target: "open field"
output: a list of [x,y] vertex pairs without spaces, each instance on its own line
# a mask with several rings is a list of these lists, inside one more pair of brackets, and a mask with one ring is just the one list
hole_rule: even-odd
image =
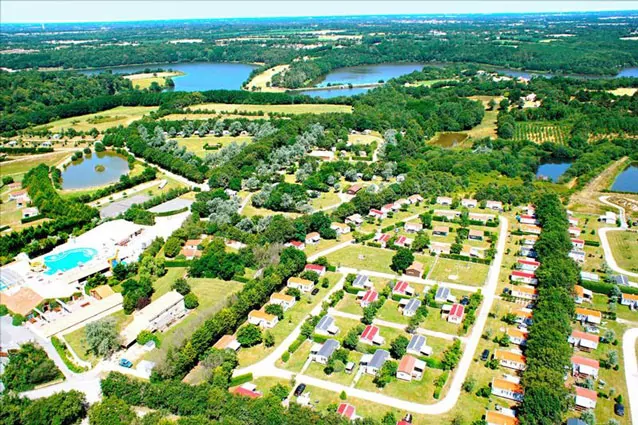
[[122,106],[96,113],[61,119],[35,128],[37,129],[48,129],[49,131],[56,132],[62,129],[74,128],[77,131],[88,131],[94,128],[101,132],[109,128],[121,125],[126,126],[137,120],[141,119],[145,115],[157,109],[157,107],[147,107],[139,106],[129,107]]
[[482,264],[474,263],[467,261],[462,261],[443,258],[439,258],[428,276],[431,280],[453,282],[476,286],[482,286],[485,282],[489,270],[489,266]]
[[417,81],[410,83],[406,83],[405,86],[410,87],[418,87],[422,86],[429,87],[437,83],[450,82],[457,81],[456,77],[451,79],[441,79],[423,80]]
[[290,114],[297,114],[312,113],[316,114],[327,113],[352,113],[352,107],[348,105],[324,104],[306,104],[284,105],[265,105],[243,104],[232,104],[208,103],[206,104],[199,104],[190,106],[189,109],[194,110],[208,110],[218,113],[227,113],[244,112],[253,113],[261,111],[267,114],[271,113]]
[[73,153],[69,151],[65,151],[63,152],[55,152],[47,154],[37,155],[26,157],[17,161],[5,162],[0,162],[0,177],[8,176],[12,176],[15,181],[22,181],[22,176],[32,168],[42,163],[46,164],[48,166],[56,165],[64,160]]
[[333,206],[335,206],[341,203],[341,200],[336,192],[325,192],[325,193],[321,193],[319,197],[311,200],[311,206],[316,210]]
[[[82,327],[72,332],[62,335],[70,347],[73,349],[80,359],[87,361],[95,365],[100,360],[96,356],[90,353],[87,353],[87,346],[84,341],[85,335],[85,327]],[[125,314],[123,310],[120,310],[108,316],[110,318],[114,319],[117,325],[117,328],[121,331],[128,324],[132,321],[133,317]]]
[[160,87],[164,87],[166,84],[166,78],[171,77],[175,77],[180,76],[185,74],[179,71],[166,71],[168,72],[147,73],[143,73],[124,76],[123,78],[130,80],[135,88],[142,89],[146,89],[150,87],[153,82],[157,83]]
[[566,125],[556,125],[555,123],[535,122],[517,122],[515,126],[515,131],[514,138],[518,140],[527,139],[537,143],[549,142],[560,143],[565,143],[569,135],[570,128]]
[[286,70],[291,66],[288,63],[283,65],[278,65],[268,69],[254,77],[248,84],[248,90],[254,90],[264,92],[282,92],[286,90],[278,87],[270,87],[270,84],[274,75]]
[[[362,270],[368,270],[386,273],[394,273],[390,267],[395,251],[366,246],[357,244],[358,245],[351,245],[332,253],[327,256],[329,262],[334,265],[354,268]],[[435,259],[433,257],[420,255],[416,254],[414,259],[423,263],[425,267],[424,272],[424,277]]]
[[263,116],[243,115],[227,113],[178,113],[172,114],[162,117],[162,120],[172,121],[189,120],[207,120],[214,119],[212,120],[223,119],[236,119],[259,120],[266,120],[270,118],[267,116]]
[[240,144],[243,143],[250,143],[252,139],[250,136],[222,136],[218,137],[214,136],[201,137],[195,136],[193,137],[187,137],[183,138],[177,137],[175,139],[180,146],[185,146],[188,151],[192,152],[198,156],[204,157],[208,154],[217,152],[219,149],[214,150],[210,149],[208,150],[204,149],[204,144],[213,145],[220,144],[224,147],[233,142]]
[[370,134],[348,134],[348,142],[352,144],[369,144],[375,141],[379,143],[383,141],[381,135],[377,132],[373,132]]
[[497,109],[492,111],[486,111],[483,119],[480,124],[466,132],[470,138],[477,139],[488,137],[494,138],[497,136],[496,131],[497,126],[496,122],[498,113]]
[[608,232],[607,235],[613,254],[614,258],[620,267],[631,272],[638,272],[638,233],[623,231],[619,231],[617,232]]

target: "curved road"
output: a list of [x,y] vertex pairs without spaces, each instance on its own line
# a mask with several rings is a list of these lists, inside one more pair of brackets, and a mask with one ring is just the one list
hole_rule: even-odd
[[[301,323],[295,329],[273,352],[261,361],[248,367],[234,371],[234,375],[252,373],[254,377],[267,376],[273,376],[288,379],[295,378],[297,383],[303,383],[336,392],[345,391],[348,395],[377,403],[420,414],[443,414],[451,410],[456,404],[461,393],[462,387],[470,368],[485,325],[494,300],[504,253],[508,226],[508,221],[505,217],[501,217],[499,236],[496,256],[488,274],[486,285],[482,288],[484,299],[471,334],[465,345],[463,355],[457,367],[448,391],[444,399],[434,404],[422,404],[403,400],[377,393],[362,390],[327,381],[277,368],[274,363],[279,359],[300,333]],[[340,289],[345,278],[343,278],[329,293]],[[320,310],[321,302],[311,314],[317,314]]]

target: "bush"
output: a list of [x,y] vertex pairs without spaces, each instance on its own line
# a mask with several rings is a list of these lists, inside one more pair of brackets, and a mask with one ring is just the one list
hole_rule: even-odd
[[143,345],[149,342],[150,341],[154,341],[157,348],[160,344],[159,338],[153,333],[147,330],[142,330],[138,335],[136,339],[136,342],[141,345]]
[[197,297],[193,292],[189,292],[184,298],[185,307],[188,309],[193,309],[198,307],[199,306],[199,302]]
[[0,317],[3,316],[7,315],[9,312],[8,308],[4,305],[0,305]]
[[290,357],[290,353],[287,351],[285,352],[284,352],[281,359],[283,363],[285,363],[289,361]]
[[178,255],[181,250],[182,245],[181,244],[181,240],[172,236],[168,238],[168,239],[164,247],[164,254],[166,257],[173,258]]
[[182,278],[179,278],[175,280],[175,282],[171,285],[171,289],[176,291],[182,295],[185,296],[189,293],[191,292],[191,288],[189,283],[188,283],[186,279]]
[[55,380],[64,377],[53,361],[49,359],[45,351],[39,346],[33,343],[25,343],[17,351],[9,353],[9,361],[2,376],[2,381],[8,390],[19,391],[26,391],[32,389],[37,385]]
[[26,320],[27,319],[23,316],[19,314],[15,314],[12,318],[12,325],[15,326],[21,326]]
[[240,375],[233,377],[230,382],[230,386],[238,386],[251,381],[253,380],[253,374],[251,373],[247,373],[249,374]]

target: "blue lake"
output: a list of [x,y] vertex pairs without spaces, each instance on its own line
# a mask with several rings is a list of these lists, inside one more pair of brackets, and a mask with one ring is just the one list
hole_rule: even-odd
[[538,178],[547,179],[553,182],[557,182],[560,177],[564,174],[567,169],[571,166],[571,162],[566,162],[562,163],[548,163],[540,165],[537,171],[536,176]]
[[[127,174],[129,170],[128,162],[126,158],[111,152],[105,152],[95,153],[86,156],[82,159],[71,162],[62,173],[62,189],[81,189],[110,184],[118,181],[121,175]],[[96,171],[95,167],[100,165],[105,169],[102,171]]]
[[372,88],[370,87],[355,87],[351,88],[339,88],[320,90],[312,90],[293,92],[296,94],[301,94],[316,97],[327,99],[342,96],[351,96],[365,93]]
[[618,175],[611,188],[612,191],[627,192],[638,193],[638,165],[631,165],[621,173]]
[[256,65],[233,63],[203,63],[162,64],[144,65],[97,69],[84,71],[81,72],[88,75],[94,75],[102,72],[111,71],[117,74],[129,74],[142,72],[146,69],[159,69],[180,71],[186,74],[184,75],[172,78],[175,84],[173,91],[202,91],[218,89],[232,90],[236,90],[240,89],[242,84],[248,77]]
[[[633,67],[631,68],[626,68],[621,70],[617,75],[613,76],[606,75],[606,76],[587,75],[573,74],[566,74],[565,76],[569,77],[587,79],[604,79],[626,77],[638,77],[638,67]],[[535,76],[540,77],[551,78],[553,74],[545,72],[534,72],[521,70],[507,69],[495,69],[496,72],[515,78],[522,77],[529,79]]]

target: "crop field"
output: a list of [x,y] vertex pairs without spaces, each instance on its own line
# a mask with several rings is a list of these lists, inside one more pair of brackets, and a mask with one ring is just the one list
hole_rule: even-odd
[[549,123],[537,122],[525,122],[523,123],[516,123],[514,138],[518,140],[527,139],[537,143],[549,142],[558,143],[565,143],[569,135],[569,127],[565,125],[554,125]]
[[57,132],[63,129],[73,128],[77,131],[88,131],[95,127],[99,131],[103,131],[109,128],[121,125],[126,126],[139,119],[145,115],[157,109],[157,107],[151,107],[137,106],[129,107],[122,106],[96,113],[61,119],[35,128],[37,129],[47,129],[53,132]]
[[48,166],[57,165],[73,153],[65,150],[64,152],[55,152],[48,154],[36,155],[22,158],[19,160],[8,162],[4,162],[0,163],[0,177],[8,176],[12,176],[15,181],[22,181],[22,176],[32,168],[42,163],[46,164]]
[[249,113],[262,112],[265,114],[273,113],[288,114],[300,114],[311,113],[315,114],[328,113],[352,113],[352,107],[348,105],[324,104],[307,104],[285,105],[266,105],[244,104],[232,104],[209,103],[189,106],[191,110],[207,110],[219,113],[231,113],[238,112]]
[[221,137],[212,136],[200,137],[197,136],[182,138],[176,137],[175,139],[180,146],[185,146],[187,150],[195,154],[200,157],[205,157],[207,154],[216,152],[220,149],[204,149],[204,144],[213,145],[221,144],[223,148],[234,141],[239,144],[244,143],[250,143],[253,139],[249,136],[219,136]]

